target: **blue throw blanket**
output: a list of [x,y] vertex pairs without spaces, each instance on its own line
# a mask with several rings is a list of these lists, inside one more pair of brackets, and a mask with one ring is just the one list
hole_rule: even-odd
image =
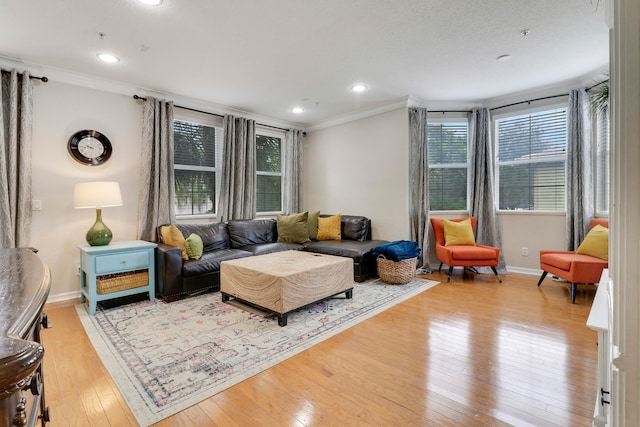
[[417,243],[413,241],[407,241],[403,240],[401,241],[396,241],[378,245],[372,248],[371,251],[374,257],[377,258],[379,254],[384,255],[388,260],[397,261],[414,258],[420,256],[420,249]]

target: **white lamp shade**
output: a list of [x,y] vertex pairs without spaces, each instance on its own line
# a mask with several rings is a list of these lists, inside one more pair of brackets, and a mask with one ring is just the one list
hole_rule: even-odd
[[74,191],[74,208],[98,208],[118,206],[122,206],[122,199],[119,184],[118,182],[88,182],[75,184]]

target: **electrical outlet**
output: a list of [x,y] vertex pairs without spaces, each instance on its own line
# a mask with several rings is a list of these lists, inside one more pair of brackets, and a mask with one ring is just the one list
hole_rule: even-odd
[[528,248],[526,247],[522,247],[521,252],[522,256],[528,256]]
[[77,265],[76,272],[76,276],[80,277],[81,273],[81,269],[80,265]]

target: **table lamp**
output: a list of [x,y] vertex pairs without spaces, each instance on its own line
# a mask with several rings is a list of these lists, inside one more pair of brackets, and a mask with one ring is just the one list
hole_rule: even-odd
[[122,199],[119,184],[118,182],[87,182],[75,184],[74,191],[74,208],[96,208],[96,221],[86,234],[86,239],[90,246],[97,246],[108,245],[112,239],[112,232],[102,221],[102,208],[107,207],[122,206]]

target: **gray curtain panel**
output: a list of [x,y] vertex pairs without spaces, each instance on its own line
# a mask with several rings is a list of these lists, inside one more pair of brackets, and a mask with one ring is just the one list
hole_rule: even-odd
[[570,90],[567,117],[568,126],[567,145],[566,184],[566,229],[568,250],[572,251],[577,249],[590,229],[590,222],[594,215],[594,189],[592,155],[592,121],[588,103],[588,99],[585,89]]
[[221,188],[218,207],[218,216],[222,222],[233,219],[251,219],[255,217],[256,209],[255,193],[256,159],[256,144],[255,121],[244,118],[238,118],[228,115],[223,118],[223,163],[221,173]]
[[[477,221],[476,230],[476,241],[481,244],[501,248],[501,240],[494,197],[494,188],[495,184],[493,146],[491,142],[490,131],[491,120],[489,109],[474,109],[469,115],[469,125],[470,151],[469,156],[470,160],[469,169],[470,196],[469,200],[471,216],[475,216]],[[503,253],[501,249],[499,264],[497,268],[502,273],[506,272],[506,265]],[[486,272],[491,272],[488,268]]]
[[303,130],[292,129],[286,132],[284,148],[284,171],[283,212],[288,214],[300,212],[302,205],[302,174],[303,152]]
[[157,227],[161,225],[175,222],[174,197],[175,188],[174,175],[174,132],[173,128],[174,112],[173,102],[148,97],[143,103],[143,127],[141,181],[138,215],[138,235],[141,240],[157,241]]
[[30,242],[30,230],[32,214],[31,208],[32,162],[32,129],[33,115],[32,99],[33,85],[27,72],[20,74],[14,70],[9,71],[1,70],[1,88],[0,92],[2,108],[0,113],[0,242],[2,248],[12,248],[28,246]]
[[408,108],[409,124],[409,167],[410,195],[409,199],[410,209],[410,239],[417,242],[421,250],[422,258],[417,265],[426,273],[431,271],[429,267],[430,252],[429,247],[429,174],[427,128],[427,108]]

